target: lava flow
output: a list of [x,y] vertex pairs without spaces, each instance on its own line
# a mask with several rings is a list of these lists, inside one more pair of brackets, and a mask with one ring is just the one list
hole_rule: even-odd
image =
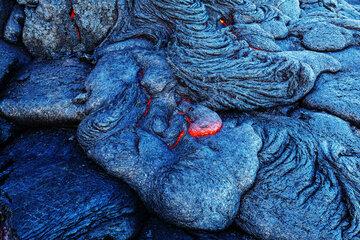
[[179,134],[175,142],[175,143],[168,147],[171,149],[174,149],[180,142],[185,135],[185,131],[183,129]]
[[223,18],[222,17],[219,21],[222,26],[227,27],[228,25],[227,21]]
[[[178,114],[183,115],[185,119],[188,124],[188,132],[191,137],[198,138],[211,136],[215,135],[221,131],[223,125],[221,119],[217,113],[210,110],[206,108],[197,106],[190,114],[186,111],[179,111]],[[178,136],[176,142],[170,146],[170,149],[174,149],[185,135],[186,134],[183,129]],[[193,119],[189,116],[192,115]]]
[[76,31],[77,37],[80,41],[81,37],[80,29],[79,27],[75,21],[76,13],[73,7],[73,3],[72,0],[70,0],[70,4],[71,8],[69,16],[72,23],[73,21],[75,29]]
[[190,122],[189,126],[188,131],[190,135],[191,136],[195,138],[205,137],[215,135],[222,129],[222,121],[220,120],[206,119],[206,118],[198,121],[192,122]]
[[150,110],[152,101],[152,97],[151,95],[147,102],[145,112],[144,110],[143,117],[147,116]]

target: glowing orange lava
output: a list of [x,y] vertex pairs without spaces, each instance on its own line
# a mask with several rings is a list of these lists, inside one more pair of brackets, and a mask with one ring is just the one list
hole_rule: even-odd
[[174,144],[173,144],[168,148],[173,149],[180,143],[181,139],[185,136],[185,132],[183,129],[178,136]]
[[250,46],[248,47],[256,51],[260,51],[262,49],[258,48],[252,46]]
[[70,20],[73,21],[74,21],[76,14],[74,9],[72,8],[70,12]]
[[209,122],[203,121],[205,122],[197,123],[190,123],[190,125],[188,131],[191,137],[197,138],[215,135],[216,134],[222,129],[222,122],[220,121],[213,122]]
[[[223,124],[221,119],[219,115],[209,109],[199,106],[192,105],[185,104],[187,105],[181,107],[177,112],[177,114],[182,115],[187,123],[188,127],[187,126],[187,131],[191,137],[196,138],[211,136],[215,135],[221,131]],[[178,136],[174,144],[168,147],[173,150],[179,143],[186,134],[186,130],[183,129]],[[181,102],[185,102],[183,98]]]
[[149,112],[151,108],[152,99],[152,95],[148,100],[146,106],[145,112],[144,112],[143,116],[146,116]]
[[78,40],[79,39],[81,39],[81,35],[79,26],[77,25],[75,21],[76,13],[73,7],[73,3],[72,0],[70,0],[71,9],[70,12],[69,16],[71,21],[74,22],[74,25]]
[[220,18],[220,21],[219,19],[220,24],[226,27],[227,26],[228,26],[227,22],[224,18]]

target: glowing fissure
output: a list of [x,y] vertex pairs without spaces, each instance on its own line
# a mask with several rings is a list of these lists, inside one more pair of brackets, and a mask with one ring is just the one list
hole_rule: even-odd
[[145,111],[144,112],[143,117],[147,116],[151,108],[152,101],[153,99],[151,95],[147,102]]
[[75,29],[77,37],[80,41],[81,37],[80,29],[75,20],[76,16],[76,13],[73,7],[73,0],[69,0],[70,2],[70,9],[71,7],[69,15],[71,22],[75,23],[74,24]]
[[185,135],[186,134],[184,130],[182,130],[179,134],[174,144],[173,144],[168,148],[173,149],[180,143],[180,142]]
[[151,105],[153,100],[153,98],[151,95],[147,101],[145,109],[142,115],[138,120],[137,124],[135,125],[138,127],[140,127],[142,121],[149,113],[151,109]]

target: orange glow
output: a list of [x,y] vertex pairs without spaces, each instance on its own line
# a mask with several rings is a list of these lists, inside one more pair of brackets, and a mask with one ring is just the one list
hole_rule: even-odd
[[146,116],[149,112],[151,108],[152,99],[152,95],[148,100],[147,102],[145,111],[143,115]]
[[257,51],[262,50],[260,48],[252,47],[254,46],[249,46],[249,48],[254,50]]
[[79,40],[81,37],[80,29],[79,28],[77,24],[75,27],[76,29],[76,33]]
[[185,131],[183,129],[178,136],[175,142],[175,143],[170,146],[170,149],[174,149],[180,142],[185,135]]
[[76,14],[73,8],[72,8],[70,12],[70,17],[71,21],[74,21]]
[[228,25],[226,20],[224,18],[220,18],[219,23],[220,21],[220,24],[226,27]]
[[205,122],[201,124],[195,123],[190,123],[190,125],[188,131],[191,136],[197,138],[209,136],[217,134],[222,128],[222,123],[221,121],[211,122],[206,122],[205,120]]
[[[71,8],[69,16],[71,21],[73,22],[75,21],[76,13],[73,7],[72,8],[73,4],[72,0],[70,0],[70,4]],[[75,23],[74,24],[75,29],[77,36],[77,37],[80,41],[81,38],[81,35],[79,26]]]

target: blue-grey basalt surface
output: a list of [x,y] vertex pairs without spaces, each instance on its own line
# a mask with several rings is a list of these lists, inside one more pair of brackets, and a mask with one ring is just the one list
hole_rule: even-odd
[[38,0],[0,0],[0,240],[114,239],[175,240],[360,240],[360,0],[354,0]]

